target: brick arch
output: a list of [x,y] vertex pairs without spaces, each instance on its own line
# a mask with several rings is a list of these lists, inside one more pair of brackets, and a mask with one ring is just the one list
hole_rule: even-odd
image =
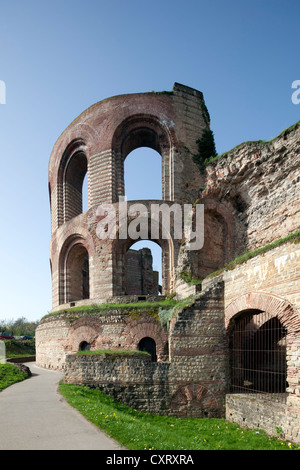
[[262,292],[250,292],[240,296],[230,303],[225,310],[225,327],[228,329],[232,319],[240,313],[246,310],[255,310],[267,312],[273,317],[277,317],[281,324],[286,328],[288,336],[291,337],[295,336],[299,337],[300,333],[300,315],[294,306],[285,299],[270,293]]
[[[145,222],[148,226],[148,236],[145,240],[154,242],[162,248],[162,269],[163,293],[166,293],[172,290],[172,284],[174,277],[174,273],[177,262],[180,240],[175,239],[171,236],[172,232],[172,228],[170,229],[171,233],[162,225],[161,221],[157,222],[151,219],[151,208],[147,201],[140,201],[147,209],[147,214],[144,216],[140,215],[139,219],[141,223]],[[118,224],[116,236],[113,242],[113,265],[115,268],[113,272],[114,278],[114,284],[115,288],[114,295],[121,295],[125,293],[125,277],[126,255],[129,248],[135,243],[143,240],[140,238],[136,239],[132,239],[129,237],[125,239],[119,239],[119,228],[125,224],[130,224],[131,220],[125,217],[124,219],[120,219]],[[151,222],[155,230],[161,231],[164,230],[164,238],[151,238]]]
[[[66,146],[58,159],[57,166],[53,174],[49,167],[49,189],[52,217],[56,222],[56,227],[60,226],[64,223],[70,220],[82,212],[82,187],[85,176],[88,172],[88,154],[86,142],[82,138],[78,137],[69,142]],[[51,194],[55,187],[56,193]]]
[[170,200],[174,200],[174,153],[173,151],[176,146],[176,139],[174,129],[167,125],[167,120],[152,114],[144,114],[136,113],[124,119],[115,130],[112,139],[112,149],[114,157],[113,168],[116,182],[114,199],[117,201],[119,196],[124,196],[124,160],[130,152],[140,147],[148,147],[157,151],[162,156],[162,187],[163,199]]
[[[80,299],[67,298],[69,290],[71,289],[70,266],[71,261],[73,256],[80,258],[79,263],[83,263],[84,258],[87,254],[89,260],[91,255],[89,248],[89,244],[83,236],[79,234],[74,234],[68,237],[67,237],[61,248],[59,252],[58,260],[59,280],[59,304],[64,304],[70,301],[75,300],[82,300]],[[91,293],[90,280],[88,282],[88,296],[90,297]]]
[[75,352],[79,351],[81,343],[86,342],[92,346],[93,348],[94,343],[95,343],[99,333],[97,331],[94,327],[87,324],[84,325],[84,324],[74,329],[72,329],[72,350]]
[[161,326],[156,320],[151,318],[149,315],[146,314],[141,316],[138,320],[131,319],[127,320],[127,324],[124,332],[126,339],[124,346],[127,349],[134,349],[138,350],[138,346],[141,340],[146,337],[150,337],[155,341],[156,345],[156,352],[158,360],[162,360],[166,353],[166,348],[168,340],[168,336]]

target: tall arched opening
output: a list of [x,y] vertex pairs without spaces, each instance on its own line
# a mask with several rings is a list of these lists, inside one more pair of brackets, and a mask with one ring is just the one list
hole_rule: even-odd
[[126,158],[124,164],[124,173],[125,197],[129,200],[162,200],[162,162],[160,154],[156,151],[148,147],[139,147],[131,152]]
[[[146,148],[148,153],[152,150],[157,152],[161,157],[161,163],[160,178],[157,178],[157,183],[159,180],[162,190],[162,195],[158,199],[174,201],[174,179],[173,130],[155,116],[144,114],[137,114],[124,120],[116,130],[113,138],[112,145],[114,157],[114,177],[115,175],[114,201],[118,203],[118,198],[125,195],[125,183],[124,179],[125,169],[124,171],[125,160],[129,154],[137,149]],[[148,197],[142,197],[141,199],[148,199]]]
[[71,242],[69,246],[68,245],[62,250],[60,258],[60,274],[59,303],[62,304],[76,302],[74,301],[89,299],[90,295],[90,285],[89,262],[89,257],[88,252],[84,245],[80,242],[74,243]]
[[61,159],[59,168],[57,181],[58,185],[57,190],[57,220],[58,226],[70,220],[80,214],[87,209],[87,186],[88,162],[84,142],[80,139],[74,139],[67,147]]

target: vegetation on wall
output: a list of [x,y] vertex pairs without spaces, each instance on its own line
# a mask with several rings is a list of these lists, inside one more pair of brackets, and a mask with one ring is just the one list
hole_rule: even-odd
[[198,166],[201,172],[203,171],[209,161],[217,156],[213,132],[209,129],[204,129],[201,137],[196,141],[198,148],[198,153],[193,155],[193,160]]
[[273,242],[250,252],[246,252],[242,255],[236,257],[231,261],[223,268],[219,270],[208,275],[208,277],[213,277],[218,275],[225,271],[231,270],[258,255],[262,255],[273,249],[282,245],[289,242],[296,243],[300,243],[300,229],[296,231],[283,238],[278,239]]

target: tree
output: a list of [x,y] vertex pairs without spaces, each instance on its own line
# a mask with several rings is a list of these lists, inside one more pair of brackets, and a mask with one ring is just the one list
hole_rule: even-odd
[[199,167],[202,172],[205,167],[205,165],[211,157],[215,157],[217,155],[214,138],[213,132],[209,129],[205,129],[202,134],[202,135],[196,142],[198,146],[198,153],[192,157]]

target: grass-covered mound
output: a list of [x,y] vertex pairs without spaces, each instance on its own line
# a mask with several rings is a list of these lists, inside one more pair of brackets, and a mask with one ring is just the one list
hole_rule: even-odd
[[5,364],[0,364],[0,391],[15,383],[19,382],[27,378],[28,378],[28,374],[25,373],[18,369],[18,367],[13,364],[7,363],[3,363]]

